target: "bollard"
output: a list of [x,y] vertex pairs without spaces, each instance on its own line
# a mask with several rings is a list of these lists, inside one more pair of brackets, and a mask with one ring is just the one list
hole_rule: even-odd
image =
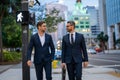
[[53,60],[52,64],[52,68],[54,68],[54,69],[58,67],[57,63],[58,65],[58,60]]

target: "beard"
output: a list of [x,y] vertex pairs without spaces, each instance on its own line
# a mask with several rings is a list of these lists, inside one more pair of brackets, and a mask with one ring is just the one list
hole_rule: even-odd
[[72,30],[71,29],[67,29],[67,32],[71,32]]
[[45,31],[46,30],[42,30],[43,34]]

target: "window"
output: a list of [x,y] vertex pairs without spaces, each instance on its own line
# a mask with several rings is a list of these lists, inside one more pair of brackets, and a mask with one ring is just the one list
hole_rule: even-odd
[[89,28],[89,25],[87,25],[86,28]]
[[79,28],[79,26],[75,26],[75,28]]
[[79,27],[84,28],[83,24],[82,26]]
[[89,22],[86,22],[86,24],[89,24]]
[[80,24],[84,24],[85,23],[80,21]]
[[74,20],[78,20],[78,17],[75,17]]

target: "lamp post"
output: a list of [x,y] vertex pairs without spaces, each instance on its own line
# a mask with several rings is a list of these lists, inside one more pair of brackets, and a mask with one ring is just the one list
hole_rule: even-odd
[[[30,69],[27,65],[27,49],[28,43],[28,39],[29,33],[28,35],[29,31],[28,33],[29,29],[28,31],[29,27],[27,22],[26,24],[21,24],[22,30],[22,80],[30,80]],[[28,11],[28,0],[22,0],[21,4],[22,2],[22,11]]]

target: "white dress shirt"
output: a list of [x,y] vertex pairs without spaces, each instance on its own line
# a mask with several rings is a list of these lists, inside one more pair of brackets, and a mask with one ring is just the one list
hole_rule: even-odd
[[42,35],[44,36],[40,36],[38,33],[39,37],[42,47],[44,45],[45,41],[45,34]]

